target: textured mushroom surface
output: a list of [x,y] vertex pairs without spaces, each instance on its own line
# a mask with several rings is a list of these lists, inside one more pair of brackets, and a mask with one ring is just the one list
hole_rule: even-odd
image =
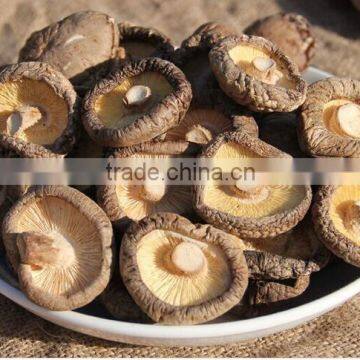
[[299,139],[300,144],[303,150],[313,156],[354,157],[360,157],[360,80],[333,78],[328,78],[309,85],[308,95],[306,100],[301,109],[300,120],[298,131]]
[[192,96],[191,87],[184,75],[176,66],[169,62],[158,58],[149,58],[128,63],[120,70],[115,71],[111,76],[102,80],[84,97],[82,118],[85,128],[93,140],[105,146],[112,147],[128,146],[138,144],[152,139],[180,123],[189,107]]
[[247,106],[252,110],[256,111],[273,112],[271,111],[286,112],[295,110],[304,102],[306,95],[306,83],[300,74],[296,65],[275,45],[263,38],[252,36],[243,35],[227,37],[216,44],[209,53],[210,64],[222,90],[230,97],[240,104]]
[[247,292],[247,298],[250,305],[259,305],[266,304],[271,305],[285,302],[301,295],[306,291],[310,284],[310,276],[301,276],[293,280],[279,281],[262,281],[256,280],[250,282]]
[[169,59],[174,50],[174,47],[169,37],[156,29],[133,25],[133,24],[126,22],[122,22],[118,24],[119,32],[119,47],[118,54],[120,59],[127,61],[136,59],[140,59],[148,57],[157,57],[165,59]]
[[7,257],[13,269],[18,276],[21,288],[28,297],[38,305],[53,310],[69,310],[81,307],[89,303],[99,295],[106,287],[110,279],[113,259],[113,234],[111,224],[103,211],[90,199],[78,191],[69,187],[57,186],[45,186],[32,188],[27,194],[14,205],[5,217],[3,225],[3,239]]
[[313,219],[316,231],[320,239],[328,249],[336,255],[352,265],[360,267],[360,219],[359,215],[360,203],[360,186],[354,185],[344,185],[340,186],[322,186],[316,195],[313,210]]
[[[112,185],[104,185],[98,187],[97,196],[98,203],[104,210],[112,222],[114,226],[121,228],[125,227],[131,220],[137,221],[156,212],[171,212],[185,215],[189,215],[193,213],[191,193],[190,188],[184,185],[168,185],[166,181],[145,179],[141,184],[137,182]],[[140,161],[155,161],[159,166],[159,162],[165,166],[170,166],[172,159],[178,155],[184,153],[189,145],[179,142],[166,141],[168,142],[150,142],[117,150],[111,155],[116,159]]]
[[259,135],[260,139],[277,148],[289,154],[295,158],[303,158],[307,157],[300,148],[297,135],[298,119],[296,112],[290,113],[273,113],[265,115],[260,122]]
[[295,61],[300,71],[304,70],[308,67],[309,63],[315,54],[315,38],[310,24],[306,18],[299,14],[293,13],[279,13],[259,20],[249,26],[244,32],[249,35],[253,35],[265,38],[277,45],[285,54]]
[[[303,218],[310,206],[312,195],[311,187],[307,186],[257,185],[259,186],[236,184],[218,184],[210,180],[206,185],[194,185],[194,196],[193,200],[194,206],[199,216],[211,224],[235,235],[246,238],[257,238],[272,237],[290,230]],[[224,161],[237,159],[242,160],[254,158],[286,158],[288,155],[256,138],[242,132],[228,132],[217,137],[202,153],[201,157],[213,159],[215,163],[220,164]]]
[[231,236],[208,225],[195,225],[186,219],[177,215],[168,213],[158,213],[131,225],[122,240],[120,256],[120,270],[125,285],[135,301],[154,321],[167,324],[194,324],[209,321],[221,315],[237,304],[241,300],[248,283],[247,269],[246,262],[241,249]]
[[5,66],[0,73],[0,146],[22,157],[45,157],[62,156],[72,149],[75,140],[74,132],[76,109],[76,94],[70,82],[59,72],[55,70],[48,64],[35,62],[31,62]]
[[32,34],[20,52],[19,61],[40,61],[48,63],[61,72],[76,85],[80,84],[102,65],[115,57],[119,40],[119,35],[117,26],[113,18],[103,13],[91,11],[83,11],[71,15],[43,29]]
[[244,250],[249,269],[249,277],[255,279],[283,279],[296,278],[316,272],[320,270],[327,265],[330,259],[330,253],[317,238],[312,224],[309,217],[307,217],[295,227],[287,232],[279,235],[273,238],[253,239],[248,241],[244,240]]
[[181,47],[177,49],[173,57],[174,63],[178,65],[182,70],[191,84],[195,103],[201,105],[210,105],[218,96],[221,91],[211,70],[208,57],[209,52],[216,43],[227,36],[235,34],[235,30],[225,25],[212,22],[204,24],[197,28],[193,34],[182,42]]

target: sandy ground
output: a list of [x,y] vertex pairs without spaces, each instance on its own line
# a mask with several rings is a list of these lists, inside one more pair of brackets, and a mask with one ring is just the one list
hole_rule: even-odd
[[349,0],[217,0],[102,0],[0,0],[0,64],[16,62],[18,52],[29,35],[33,32],[73,12],[88,9],[103,11],[115,17],[117,21],[126,20],[142,25],[155,27],[167,34],[177,43],[190,34],[198,25],[211,20],[215,20],[233,25],[240,31],[257,18],[269,15],[281,11],[294,11],[303,14],[313,23],[318,41],[317,54],[312,64],[340,76],[346,76],[360,79],[360,13],[353,8]]

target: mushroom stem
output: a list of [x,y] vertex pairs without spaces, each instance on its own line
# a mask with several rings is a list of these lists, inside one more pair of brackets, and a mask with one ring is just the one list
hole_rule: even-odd
[[253,202],[257,202],[265,200],[268,196],[269,192],[269,190],[266,186],[248,185],[243,185],[242,181],[237,181],[235,184],[234,188],[239,197],[245,201]]
[[255,75],[262,81],[269,84],[274,85],[283,77],[283,75],[276,67],[276,62],[270,58],[264,57],[262,57],[258,56],[260,57],[255,57],[252,61],[252,63]]
[[145,180],[145,181],[142,188],[142,195],[143,199],[148,200],[146,201],[156,202],[160,201],[166,193],[167,189],[167,187],[164,181],[153,181]]
[[74,256],[72,247],[67,241],[57,241],[58,239],[41,233],[33,232],[26,232],[18,235],[16,241],[20,257],[22,263],[29,265],[36,269],[40,269],[49,266],[60,266],[62,267],[73,260]]
[[206,258],[203,252],[200,247],[192,243],[187,241],[183,241],[178,244],[174,249],[171,255],[171,260],[174,266],[179,270],[187,274],[194,274],[199,272],[205,267],[206,263]]
[[186,134],[185,137],[186,140],[193,143],[202,145],[206,144],[211,141],[213,137],[211,131],[204,127],[199,124],[195,125],[193,125]]
[[341,106],[337,109],[336,115],[336,119],[339,126],[342,131],[347,135],[353,137],[360,138],[360,105],[353,103],[349,103]]
[[23,132],[37,123],[42,120],[46,119],[42,111],[38,107],[34,106],[25,105],[16,110],[8,117],[6,121],[7,127],[7,131],[8,135],[13,136],[19,136]]
[[126,107],[136,107],[141,106],[148,102],[152,95],[151,89],[149,87],[141,85],[136,85],[132,87],[126,92],[126,93],[123,99],[123,101]]

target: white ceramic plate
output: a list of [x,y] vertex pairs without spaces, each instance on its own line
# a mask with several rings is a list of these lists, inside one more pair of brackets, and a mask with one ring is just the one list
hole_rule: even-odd
[[[295,307],[269,315],[263,316],[246,320],[232,321],[225,317],[221,318],[216,323],[192,326],[170,326],[139,324],[113,320],[99,304],[95,303],[78,311],[60,312],[49,311],[38,306],[27,299],[19,290],[0,279],[0,293],[34,314],[63,327],[79,332],[101,338],[121,342],[145,345],[188,346],[214,345],[251,339],[264,336],[302,324],[323,314],[342,304],[360,292],[360,270],[342,262],[335,262],[317,274],[313,274],[310,288],[298,299]],[[329,76],[329,74],[311,67],[305,74],[305,78],[310,82]]]

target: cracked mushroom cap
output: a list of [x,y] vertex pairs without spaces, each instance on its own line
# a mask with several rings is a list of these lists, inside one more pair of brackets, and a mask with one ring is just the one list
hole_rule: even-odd
[[[188,186],[184,185],[168,185],[163,181],[145,181],[141,185],[137,183],[131,184],[107,185],[99,186],[97,193],[97,200],[99,204],[116,227],[122,229],[127,226],[130,221],[138,221],[145,217],[157,212],[170,212],[185,215],[190,215],[193,213],[191,192]],[[114,152],[112,156],[118,159],[149,161],[153,159],[170,165],[171,161],[178,155],[183,153],[187,150],[187,145],[179,142],[168,142],[150,142],[126,148],[122,148]],[[159,178],[163,177],[160,168]]]
[[247,299],[250,305],[273,305],[286,302],[299,296],[306,291],[310,284],[310,275],[306,276],[301,276],[295,279],[291,279],[276,281],[271,281],[255,280],[249,282],[249,286],[247,292]]
[[184,75],[176,66],[169,62],[158,58],[149,58],[128,63],[120,70],[116,71],[110,76],[99,82],[84,98],[82,120],[86,130],[94,141],[107,147],[121,147],[139,144],[154,138],[180,123],[189,107],[192,96],[191,87]]
[[201,150],[201,147],[206,145],[221,133],[235,129],[246,132],[253,136],[258,137],[258,126],[254,118],[251,114],[224,97],[222,101],[215,102],[210,106],[191,106],[184,118],[178,126],[169,130],[164,137],[164,141],[184,142],[185,144],[189,144],[188,150],[196,154]]
[[327,265],[330,259],[330,253],[322,244],[316,236],[310,217],[307,217],[295,227],[287,232],[271,238],[244,240],[244,252],[249,269],[249,275],[251,279],[272,280],[278,280],[294,278],[310,275],[311,273],[319,271]]
[[292,113],[273,113],[265,115],[262,119],[260,123],[259,135],[260,139],[273,146],[289,154],[295,158],[303,158],[307,157],[300,148],[298,141],[297,131],[298,123],[298,115],[293,111]]
[[110,60],[115,57],[117,51],[119,40],[118,28],[113,18],[103,13],[91,11],[81,11],[73,14],[43,29],[32,34],[20,52],[19,61],[39,61],[48,63],[61,72],[76,85],[80,84]]
[[154,28],[148,27],[137,26],[128,22],[122,22],[118,24],[120,43],[118,53],[119,58],[126,61],[131,60],[136,60],[151,57],[157,57],[165,59],[169,59],[174,50],[174,46],[172,43],[171,39],[161,32]]
[[315,202],[313,208],[313,220],[316,232],[319,238],[330,251],[347,262],[355,266],[360,267],[360,219],[359,215],[360,203],[360,186],[354,185],[343,185],[341,186],[322,186],[315,197]]
[[110,279],[113,260],[113,233],[110,221],[96,203],[75,189],[63,186],[45,186],[33,188],[11,208],[4,220],[3,227],[3,238],[7,257],[13,269],[17,273],[22,290],[35,303],[46,308],[59,311],[75,309],[83,306],[89,303],[99,295],[106,287]]
[[13,152],[18,156],[31,158],[63,156],[72,149],[75,139],[76,94],[70,82],[59,72],[55,70],[48,64],[35,62],[21,63],[4,67],[0,73],[0,147]]
[[158,213],[131,225],[127,231],[122,241],[120,255],[120,270],[124,283],[130,294],[143,311],[156,322],[167,324],[194,324],[209,321],[222,315],[238,303],[242,298],[248,283],[247,266],[241,248],[233,241],[233,237],[208,225],[195,225],[183,217],[168,213]]
[[360,157],[360,80],[333,78],[328,78],[309,85],[308,95],[306,100],[301,109],[300,120],[298,131],[300,145],[304,151],[313,156],[352,157]]
[[243,31],[249,35],[253,35],[265,38],[277,45],[280,49],[296,63],[300,71],[305,70],[308,66],[315,54],[315,38],[310,24],[306,18],[299,14],[293,13],[280,13],[258,20]]
[[[193,201],[194,207],[199,216],[209,223],[223,230],[244,238],[256,238],[273,237],[291,229],[304,217],[311,204],[312,195],[311,186],[301,186],[261,185],[257,186],[238,184],[233,185],[225,184],[220,184],[210,181],[205,185],[195,185]],[[212,158],[214,162],[220,162],[229,159],[233,160],[237,159],[241,160],[255,158],[288,158],[288,155],[258,139],[241,132],[227,132],[217,137],[202,153],[201,157]]]
[[209,54],[210,65],[214,74],[217,79],[222,90],[230,97],[238,103],[248,107],[252,110],[256,111],[271,112],[275,111],[282,112],[289,112],[295,110],[305,101],[307,86],[305,80],[301,76],[296,65],[275,45],[266,39],[254,36],[240,35],[242,36],[231,36],[224,39],[215,45]]

